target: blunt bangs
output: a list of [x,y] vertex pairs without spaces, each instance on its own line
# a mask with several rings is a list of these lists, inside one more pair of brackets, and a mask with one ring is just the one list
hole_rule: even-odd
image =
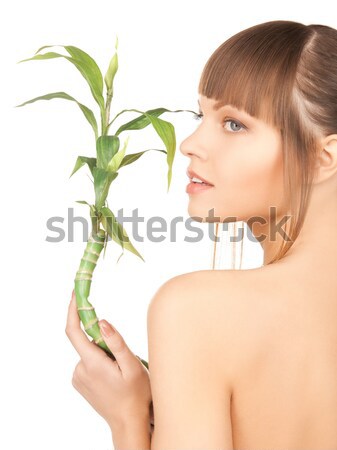
[[[217,48],[208,60],[201,75],[198,90],[200,94],[217,101],[215,105],[216,109],[228,104],[246,112],[252,116],[265,121],[266,123],[279,129],[284,129],[293,103],[293,92],[296,76],[297,67],[308,30],[304,27],[302,33],[304,38],[298,39],[299,28],[294,26],[293,35],[288,28],[285,33],[282,25],[278,33],[274,23],[268,28],[268,23],[262,28],[258,25],[242,31],[230,38]],[[296,36],[299,45],[293,45],[292,51],[285,51],[287,44]]]

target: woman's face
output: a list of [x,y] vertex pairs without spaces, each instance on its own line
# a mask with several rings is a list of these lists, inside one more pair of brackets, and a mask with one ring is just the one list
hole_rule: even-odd
[[[202,115],[201,122],[197,129],[180,144],[181,153],[190,158],[189,168],[214,186],[196,193],[189,194],[188,214],[192,217],[199,217],[209,222],[232,222],[236,220],[248,222],[250,218],[258,216],[269,222],[270,218],[270,206],[275,206],[277,215],[281,214],[283,199],[283,166],[280,133],[265,122],[249,115],[243,111],[226,105],[216,111],[212,106],[217,102],[200,94],[199,99],[200,112]],[[214,208],[214,217],[220,217],[220,219],[206,219],[211,216],[210,210]]]

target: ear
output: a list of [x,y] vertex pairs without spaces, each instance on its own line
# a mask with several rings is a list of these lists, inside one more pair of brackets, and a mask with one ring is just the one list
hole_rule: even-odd
[[337,173],[337,134],[333,134],[328,136],[327,136],[321,140],[321,149],[316,161],[316,174],[314,184],[320,183],[336,175]]

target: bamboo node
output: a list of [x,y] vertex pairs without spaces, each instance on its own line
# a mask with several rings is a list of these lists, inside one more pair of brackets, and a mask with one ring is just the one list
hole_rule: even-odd
[[84,330],[87,330],[92,327],[98,322],[98,318],[95,318],[93,319],[87,323],[85,327],[84,326]]
[[99,253],[98,253],[91,249],[89,250],[85,249],[84,252],[85,253],[88,255],[92,255],[91,254],[94,256],[99,256]]
[[102,245],[103,247],[104,243],[104,242],[97,240],[99,241],[95,240],[91,235],[88,240],[88,242],[89,242]]
[[77,310],[92,310],[96,309],[92,306],[81,306],[83,307],[78,307]]
[[89,258],[82,257],[81,260],[90,262],[96,265],[97,263],[97,259],[96,261]]
[[104,338],[100,337],[94,341],[97,345],[98,343],[103,341],[103,339]]

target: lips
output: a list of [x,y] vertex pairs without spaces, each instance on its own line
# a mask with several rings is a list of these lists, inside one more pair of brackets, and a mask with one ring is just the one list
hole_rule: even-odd
[[208,185],[213,186],[213,184],[209,181],[204,178],[200,175],[192,170],[188,168],[186,172],[187,176],[191,179],[194,177],[196,177]]

